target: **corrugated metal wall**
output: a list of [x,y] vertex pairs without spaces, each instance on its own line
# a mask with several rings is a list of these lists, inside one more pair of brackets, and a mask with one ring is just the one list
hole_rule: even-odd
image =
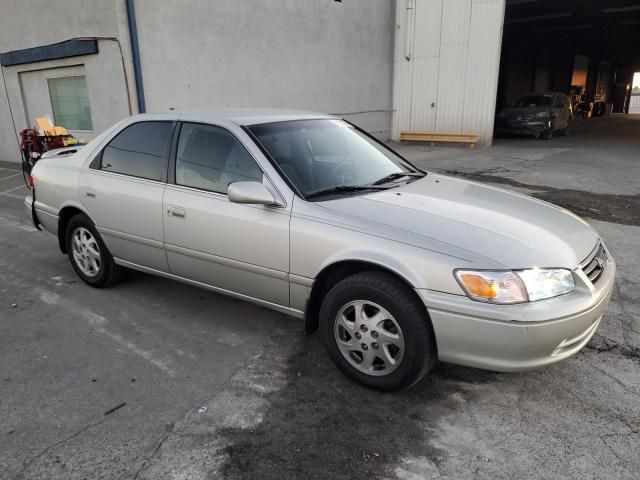
[[481,144],[489,145],[492,139],[504,14],[505,0],[397,0],[394,94],[393,138],[398,139],[401,131],[413,131],[467,133],[477,134]]

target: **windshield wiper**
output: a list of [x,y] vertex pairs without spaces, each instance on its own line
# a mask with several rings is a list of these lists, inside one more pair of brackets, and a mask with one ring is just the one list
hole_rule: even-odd
[[426,176],[426,172],[394,172],[374,182],[372,185],[380,185],[400,178],[407,177],[422,177]]
[[371,190],[385,190],[393,187],[388,186],[367,185],[341,185],[316,191],[306,195],[307,199],[330,194],[339,193],[345,193],[358,191]]

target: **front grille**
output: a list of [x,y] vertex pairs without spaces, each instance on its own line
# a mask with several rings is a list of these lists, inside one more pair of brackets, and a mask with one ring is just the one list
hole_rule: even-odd
[[602,275],[606,266],[607,260],[607,254],[602,243],[599,242],[596,248],[581,265],[582,270],[592,283],[595,285]]

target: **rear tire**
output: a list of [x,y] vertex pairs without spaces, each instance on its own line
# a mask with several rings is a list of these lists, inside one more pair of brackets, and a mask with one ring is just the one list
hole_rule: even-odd
[[114,262],[113,258],[100,236],[91,220],[85,214],[77,214],[68,221],[66,232],[66,244],[69,258],[73,268],[81,279],[90,286],[97,288],[105,288],[114,284],[122,279],[124,270]]
[[325,297],[320,310],[320,325],[321,335],[327,351],[332,360],[347,376],[368,387],[381,390],[391,391],[409,388],[421,380],[432,367],[436,359],[436,345],[430,321],[423,305],[411,290],[402,282],[390,274],[374,271],[356,273],[336,284]]
[[541,133],[539,138],[546,140],[550,140],[553,136],[553,130],[552,128],[548,128],[544,130]]
[[566,128],[565,128],[560,132],[562,136],[568,136],[570,132],[570,128],[568,124]]

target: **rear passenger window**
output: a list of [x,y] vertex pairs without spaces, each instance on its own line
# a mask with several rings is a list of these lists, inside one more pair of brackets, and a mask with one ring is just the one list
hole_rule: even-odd
[[102,170],[158,181],[162,179],[163,164],[171,133],[172,122],[157,122],[142,122],[131,125],[118,134],[104,149],[102,153],[101,166]]
[[240,142],[229,132],[223,128],[209,125],[193,124],[184,124],[181,129],[178,144],[176,158],[176,184],[226,194],[229,184],[236,181],[262,181],[263,174],[253,158]]

